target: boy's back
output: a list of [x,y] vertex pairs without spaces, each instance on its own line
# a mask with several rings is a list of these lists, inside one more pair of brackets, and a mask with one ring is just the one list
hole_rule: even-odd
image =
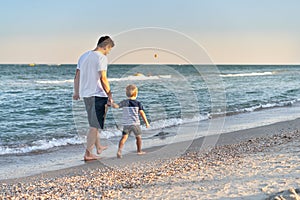
[[127,99],[122,101],[118,104],[120,108],[123,108],[123,121],[122,119],[123,125],[140,125],[139,115],[139,111],[144,109],[143,108],[142,104],[139,101],[131,99]]

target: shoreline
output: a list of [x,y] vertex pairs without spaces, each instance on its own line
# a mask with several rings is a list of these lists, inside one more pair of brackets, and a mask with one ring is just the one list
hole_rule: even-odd
[[[197,138],[196,139],[182,142],[172,143],[167,146],[174,146],[176,148],[181,147],[184,149],[188,144],[189,148],[185,151],[199,151],[202,147],[205,152],[211,148],[208,141],[208,146],[204,147],[200,146],[203,145],[204,139],[213,141],[215,146],[221,146],[239,143],[239,142],[246,141],[250,139],[284,133],[300,130],[300,118],[296,118],[298,119],[293,120],[278,122],[271,124],[252,128],[214,135],[205,136]],[[63,174],[67,171],[72,170],[90,168],[96,168],[99,166],[105,167],[105,163],[101,163],[103,160],[96,161],[84,162],[81,164],[61,169],[48,171],[32,175],[9,179],[0,179],[0,182],[8,182],[31,178],[42,176],[43,177],[48,175],[46,174],[51,174],[50,176],[58,174]],[[122,159],[118,159],[115,157],[107,158],[108,161],[112,161],[113,164],[119,164],[125,163],[144,160],[139,158],[145,157],[149,160],[153,159],[153,157],[148,154],[144,156],[137,157],[133,152],[127,154],[126,153]],[[164,151],[164,146],[155,146],[143,150],[147,152],[154,152],[163,149]],[[164,156],[164,159],[174,158],[179,156],[173,155],[172,157],[168,157]],[[155,159],[157,159],[156,154],[154,158]],[[167,151],[173,148],[171,147]],[[180,155],[183,152],[179,152]],[[217,142],[215,143],[215,139]]]
[[[300,110],[300,106],[294,106],[296,107],[276,108],[261,112],[252,112],[239,115],[226,117],[223,126],[221,125],[223,120],[218,118],[202,121],[198,124],[193,122],[184,124],[179,127],[176,126],[164,129],[162,130],[172,137],[147,137],[147,135],[153,135],[158,133],[152,130],[145,134],[146,138],[143,139],[143,143],[144,149],[150,148],[149,151],[154,152],[162,149],[160,154],[167,154],[166,158],[172,157],[175,154],[182,154],[186,149],[186,148],[191,146],[196,137],[200,139],[196,144],[202,142],[204,135],[213,135],[211,136],[206,136],[203,148],[210,143],[217,139],[221,140],[226,143],[224,136],[231,138],[238,141],[237,138],[242,138],[248,135],[253,136],[257,135],[254,129],[261,130],[260,127],[271,126],[277,126],[278,123],[285,123],[285,121],[293,121],[297,117]],[[52,149],[51,150],[39,153],[33,153],[21,155],[14,155],[0,156],[0,162],[3,163],[0,168],[1,173],[0,180],[4,180],[25,177],[47,172],[85,165],[82,156],[84,149],[84,144],[78,145],[69,145]],[[118,140],[110,140],[103,139],[104,144],[109,146],[109,149],[103,152],[101,162],[110,164],[110,162],[117,162],[113,160],[117,151],[117,146]],[[125,147],[124,151],[128,154],[134,154],[131,152],[135,151],[135,142],[133,138],[129,138],[128,143]],[[176,148],[177,142],[179,147],[181,145],[179,152],[170,154],[170,148]],[[209,130],[210,125],[215,126],[219,128]],[[135,155],[132,155],[131,163],[135,161]],[[286,116],[288,112],[290,116]],[[211,144],[213,147],[215,144]],[[162,148],[164,146],[167,148]]]
[[[109,167],[99,161],[91,162],[77,166],[60,170],[52,171],[31,176],[13,179],[0,180],[2,184],[2,191],[10,192],[14,193],[17,184],[21,191],[38,193],[43,194],[45,190],[49,191],[49,184],[59,188],[62,181],[70,180],[70,185],[76,179],[78,183],[77,187],[83,189],[82,181],[97,192],[93,196],[92,191],[88,192],[84,192],[85,197],[118,197],[122,194],[123,190],[129,190],[128,192],[132,195],[131,189],[138,193],[143,193],[156,185],[160,190],[165,189],[179,180],[189,180],[187,174],[196,173],[193,177],[198,181],[201,179],[201,173],[208,173],[204,170],[205,166],[209,166],[208,170],[212,171],[220,166],[236,166],[240,160],[252,154],[256,156],[262,154],[266,154],[274,148],[289,144],[295,139],[299,142],[300,118],[297,119],[249,129],[222,134],[218,136],[207,136],[206,139],[218,137],[218,141],[214,147],[201,148],[204,138],[195,139],[184,153],[179,151],[186,145],[184,142],[168,145],[172,147],[170,148],[155,147],[147,150],[155,153],[149,153],[144,156],[137,156],[134,154],[129,154],[120,159],[113,158],[109,160]],[[223,176],[213,171],[210,178],[212,182],[217,177]],[[158,148],[164,149],[165,157],[157,156]],[[37,191],[35,186],[41,182],[46,186]],[[168,152],[175,147],[181,154],[176,154]],[[96,185],[91,185],[85,180],[96,181],[101,181]],[[103,177],[111,182],[104,183],[96,177]],[[202,177],[203,183],[200,180],[199,184],[211,184]],[[262,195],[266,196],[266,192],[261,189]],[[294,181],[300,185],[300,178]],[[163,185],[159,185],[159,181],[163,181]],[[112,177],[108,179],[110,173]],[[204,190],[198,188],[200,192]],[[177,175],[182,176],[178,179]],[[4,196],[4,192],[0,194]],[[84,195],[80,193],[76,195]]]
[[[269,109],[261,111],[244,113],[237,115],[227,116],[222,119],[222,117],[213,118],[208,120],[204,120],[199,123],[193,122],[184,123],[178,126],[174,126],[162,129],[150,130],[145,131],[143,141],[143,145],[144,149],[150,148],[150,152],[155,151],[163,146],[172,147],[176,148],[176,144],[174,145],[171,143],[179,143],[185,141],[181,146],[182,146],[178,154],[180,154],[188,148],[194,139],[207,136],[205,140],[206,144],[212,142],[209,140],[215,140],[217,136],[215,134],[222,135],[229,133],[238,132],[238,135],[241,133],[247,133],[245,130],[250,130],[254,127],[258,127],[267,125],[276,124],[280,122],[293,120],[299,118],[300,108],[300,104],[295,104],[295,106]],[[0,163],[3,163],[0,167],[1,174],[0,180],[2,180],[25,177],[47,172],[79,166],[84,164],[82,157],[83,152],[85,151],[84,144],[61,146],[39,152],[34,152],[26,154],[6,155],[0,156]],[[102,138],[103,144],[109,146],[108,150],[104,151],[101,155],[104,159],[100,160],[106,162],[110,162],[109,158],[114,158],[116,154],[119,138],[108,139]],[[125,144],[124,152],[131,154],[135,149],[135,143],[134,138],[129,138],[126,146]],[[166,132],[167,136],[162,136],[152,137],[160,131]],[[165,150],[161,152],[163,154],[171,150]],[[169,155],[170,158],[175,155]],[[216,136],[208,136],[206,135],[214,135]],[[132,162],[136,161],[132,158]],[[234,136],[237,137],[243,137],[241,136]]]

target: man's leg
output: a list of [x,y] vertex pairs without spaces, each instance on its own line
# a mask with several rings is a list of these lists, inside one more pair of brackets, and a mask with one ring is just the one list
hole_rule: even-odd
[[[106,105],[107,103],[107,98],[101,97],[96,97],[95,100],[95,109],[98,126],[102,129],[104,128],[104,124],[106,115],[108,108]],[[100,134],[101,133],[97,132],[97,139],[95,145],[96,145],[97,153],[100,154],[101,154],[103,150],[107,149],[107,146],[101,146],[100,141]]]
[[87,113],[88,120],[90,128],[87,134],[87,145],[85,153],[84,158],[85,161],[98,159],[96,158],[98,157],[91,152],[93,152],[94,144],[95,146],[98,130],[96,124],[95,126],[95,121],[97,121],[96,117],[95,108],[95,98],[93,97],[86,97],[88,98],[84,98],[84,101]]
[[128,134],[124,135],[123,135],[119,143],[119,148],[117,153],[117,157],[120,158],[122,158],[122,150],[126,141],[128,137]]
[[93,127],[90,127],[89,131],[87,135],[87,144],[86,151],[84,156],[84,160],[88,161],[89,160],[94,160],[98,158],[97,156],[92,153],[93,151],[94,146],[96,142],[97,138],[98,129]]
[[103,150],[106,150],[107,148],[107,146],[101,146],[100,141],[100,133],[101,132],[97,131],[97,136],[95,146],[96,144],[97,154],[101,154]]

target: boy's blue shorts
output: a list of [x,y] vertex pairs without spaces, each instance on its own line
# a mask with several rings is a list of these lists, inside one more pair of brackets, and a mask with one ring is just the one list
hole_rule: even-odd
[[124,135],[128,135],[132,132],[134,133],[136,137],[141,135],[142,133],[140,126],[141,125],[124,125],[122,134]]

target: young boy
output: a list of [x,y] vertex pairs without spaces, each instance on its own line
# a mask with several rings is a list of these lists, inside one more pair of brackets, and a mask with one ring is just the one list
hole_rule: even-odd
[[122,101],[118,104],[113,103],[112,106],[114,108],[123,108],[123,134],[121,139],[119,143],[119,148],[117,154],[117,158],[122,158],[122,150],[125,143],[128,137],[128,136],[132,131],[135,135],[136,139],[137,151],[137,155],[141,155],[146,153],[141,150],[142,147],[141,132],[140,124],[139,115],[140,114],[145,123],[147,128],[151,127],[150,126],[148,122],[147,118],[143,110],[143,107],[140,102],[136,100],[136,99],[138,95],[138,88],[134,85],[128,85],[126,88],[126,95],[128,99]]

